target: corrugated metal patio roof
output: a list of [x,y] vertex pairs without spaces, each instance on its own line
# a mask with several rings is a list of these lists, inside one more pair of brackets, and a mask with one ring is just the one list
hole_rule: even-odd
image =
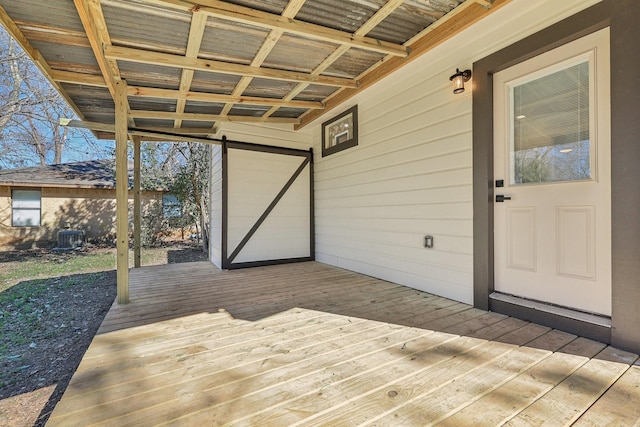
[[[213,135],[219,122],[230,121],[291,123],[297,127],[303,126],[403,65],[505,4],[507,0],[96,0],[0,0],[0,20],[71,104],[84,121],[113,126],[115,119],[113,95],[115,81],[125,80],[128,88],[129,127],[204,136]],[[112,138],[112,132],[101,132],[102,136]],[[103,126],[93,126],[94,130],[109,130]]]

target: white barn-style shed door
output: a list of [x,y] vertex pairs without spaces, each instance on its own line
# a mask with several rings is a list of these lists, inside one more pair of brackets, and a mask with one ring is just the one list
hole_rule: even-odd
[[222,268],[229,269],[310,260],[314,259],[313,187],[312,152],[292,149],[237,142],[225,141],[223,145],[223,171]]
[[495,290],[499,292],[607,316],[611,314],[611,175],[609,29],[604,29],[495,74],[494,79],[494,175],[495,179],[494,234]]

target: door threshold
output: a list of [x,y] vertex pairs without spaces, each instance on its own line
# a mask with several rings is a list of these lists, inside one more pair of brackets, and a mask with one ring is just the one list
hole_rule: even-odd
[[496,312],[554,328],[609,344],[611,340],[611,321],[610,317],[593,314],[523,298],[497,292],[492,292],[489,297],[489,304],[490,310]]

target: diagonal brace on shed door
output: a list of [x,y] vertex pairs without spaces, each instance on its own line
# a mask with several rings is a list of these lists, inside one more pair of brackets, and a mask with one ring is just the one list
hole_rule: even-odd
[[239,254],[266,219],[303,171],[310,162],[310,158],[306,157],[298,168],[280,191],[251,228],[240,242],[236,248],[229,257],[227,261],[230,265]]

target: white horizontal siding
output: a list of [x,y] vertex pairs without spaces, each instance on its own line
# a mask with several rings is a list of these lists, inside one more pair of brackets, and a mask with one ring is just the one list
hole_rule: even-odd
[[232,122],[223,122],[221,126],[218,136],[225,135],[228,140],[281,147],[308,150],[311,146],[311,129],[309,128],[299,131],[294,131],[292,124],[252,124]]
[[[342,107],[321,118],[312,125],[314,150],[320,154],[322,122],[356,104],[359,110],[359,146],[323,158],[316,156],[315,177],[316,259],[324,262],[469,303],[473,302],[472,91],[468,89],[463,95],[453,95],[448,77],[458,68],[470,68],[473,62],[487,55],[597,2],[581,0],[539,0],[535,2],[514,0],[510,4],[357,96]],[[422,240],[426,234],[435,236],[435,249],[424,249]]]

